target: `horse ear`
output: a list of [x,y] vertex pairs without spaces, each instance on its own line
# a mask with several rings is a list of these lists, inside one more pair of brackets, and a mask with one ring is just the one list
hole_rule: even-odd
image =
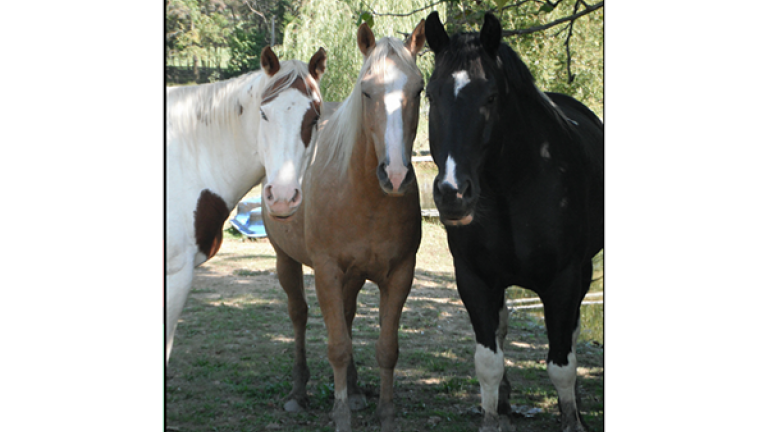
[[410,51],[413,57],[417,56],[424,46],[426,41],[425,32],[425,22],[423,18],[416,27],[410,36],[406,39],[405,44],[406,48]]
[[327,58],[325,48],[320,47],[316,53],[312,57],[309,62],[308,67],[310,74],[315,80],[319,82],[326,69],[326,62]]
[[484,23],[480,33],[480,39],[483,46],[490,55],[495,55],[501,43],[501,26],[499,20],[490,12],[486,12],[484,18]]
[[447,46],[450,40],[439,17],[438,11],[433,12],[427,17],[425,29],[426,40],[433,52],[437,54]]
[[262,49],[260,62],[263,70],[270,76],[274,76],[278,72],[280,68],[280,64],[279,60],[276,55],[269,46]]
[[363,22],[360,26],[358,30],[357,37],[357,43],[359,48],[363,55],[367,58],[376,46],[376,42],[373,33],[367,23]]

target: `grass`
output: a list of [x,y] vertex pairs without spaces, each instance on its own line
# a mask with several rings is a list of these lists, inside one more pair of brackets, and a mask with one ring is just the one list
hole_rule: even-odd
[[[290,415],[282,409],[283,400],[290,391],[293,353],[293,333],[286,309],[286,298],[276,280],[274,251],[266,240],[251,241],[228,233],[219,254],[197,270],[193,289],[178,326],[173,353],[167,368],[166,389],[166,423],[175,431],[333,431],[329,416],[333,403],[333,373],[325,356],[327,338],[320,309],[317,303],[311,269],[303,269],[309,307],[307,350],[311,377],[308,387],[311,402],[307,412]],[[444,228],[439,222],[425,220],[412,292],[404,308],[400,329],[400,355],[395,374],[396,419],[402,432],[431,430],[460,431],[477,430],[480,424],[480,391],[474,368],[475,343],[468,316],[457,294]],[[542,320],[528,310],[511,312],[505,352],[506,374],[513,388],[510,402],[521,412],[540,410],[529,418],[522,415],[513,419],[518,432],[556,430],[558,413],[555,389],[549,381],[545,363],[547,342]],[[375,413],[379,376],[374,349],[378,332],[378,289],[368,282],[358,297],[358,314],[353,327],[354,354],[361,386],[369,394],[369,407],[352,415],[354,431],[379,431]],[[577,348],[579,383],[583,415],[593,431],[603,431],[603,348],[585,328]],[[602,308],[594,317],[602,324]],[[582,309],[584,327],[590,325]],[[509,298],[517,291],[510,289]]]

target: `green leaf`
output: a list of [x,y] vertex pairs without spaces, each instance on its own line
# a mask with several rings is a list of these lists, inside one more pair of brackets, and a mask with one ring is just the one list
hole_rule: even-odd
[[539,12],[540,13],[548,13],[554,10],[553,6],[552,6],[548,4],[544,4],[540,7]]
[[373,15],[368,12],[363,12],[361,15],[361,19],[367,23],[370,28],[374,28],[374,19]]
[[508,0],[495,0],[496,4],[500,11],[508,2]]

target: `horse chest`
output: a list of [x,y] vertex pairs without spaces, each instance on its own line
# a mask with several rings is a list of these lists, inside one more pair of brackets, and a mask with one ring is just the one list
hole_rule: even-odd
[[484,210],[476,224],[448,231],[449,244],[454,257],[458,255],[486,280],[500,287],[519,285],[535,290],[537,285],[545,285],[548,278],[558,270],[582,241],[583,234],[568,227],[573,224],[573,216],[566,211],[559,211],[560,196],[539,196],[538,202],[525,199],[521,200],[508,197],[495,201],[483,203]]
[[[375,281],[381,280],[395,267],[406,258],[415,255],[421,238],[421,228],[418,195],[409,196],[398,198],[385,198],[385,200],[398,200],[389,202],[369,202],[362,200],[339,200],[329,207],[330,201],[316,207],[307,228],[307,247],[312,255],[330,257],[337,262],[344,271]],[[346,202],[349,206],[341,206]]]

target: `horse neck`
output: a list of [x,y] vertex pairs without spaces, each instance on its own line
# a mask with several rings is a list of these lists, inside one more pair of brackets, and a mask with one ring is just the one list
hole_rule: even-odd
[[[493,164],[503,165],[505,169],[488,171],[503,173],[507,176],[514,177],[507,181],[513,182],[518,178],[529,178],[540,170],[542,165],[543,155],[556,153],[562,141],[560,129],[560,124],[553,111],[537,101],[528,100],[529,96],[523,99],[526,108],[512,101],[504,107],[500,116],[502,121],[498,122],[494,135],[494,140],[497,144],[493,146],[486,159]],[[516,98],[512,100],[520,101],[522,99]]]
[[[200,91],[210,93],[196,95],[199,105],[191,104],[183,114],[178,114],[171,121],[177,120],[179,124],[178,134],[189,162],[186,167],[194,167],[203,187],[214,189],[222,196],[229,207],[233,207],[248,191],[262,180],[265,174],[263,165],[257,153],[258,115],[251,115],[251,119],[255,118],[256,124],[248,124],[237,108],[238,93],[234,91],[231,97],[217,97],[216,92],[225,91],[227,82],[223,82],[216,87],[201,88]],[[258,86],[257,76],[253,83],[254,90]],[[237,84],[231,81],[229,85]]]
[[378,166],[378,160],[373,139],[368,133],[361,133],[358,137],[352,150],[348,170],[348,176],[350,180],[350,186],[364,192],[364,196],[370,199],[384,196],[381,192],[378,180],[375,173]]

